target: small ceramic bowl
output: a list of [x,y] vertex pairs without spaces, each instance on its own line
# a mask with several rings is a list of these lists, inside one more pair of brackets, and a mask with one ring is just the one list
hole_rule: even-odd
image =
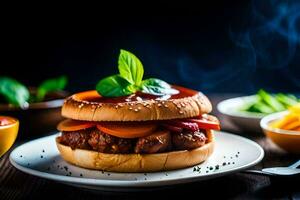
[[267,137],[269,138],[277,145],[288,152],[296,154],[300,154],[300,131],[292,131],[274,128],[272,128],[268,125],[272,122],[280,119],[289,112],[287,111],[283,111],[285,112],[282,112],[271,114],[265,117],[261,120],[260,125]]
[[252,103],[250,102],[255,102],[257,97],[254,95],[252,96],[247,96],[228,99],[221,102],[217,105],[217,108],[220,113],[224,115],[225,119],[232,123],[233,125],[237,127],[243,131],[250,132],[254,132],[258,133],[261,132],[260,124],[260,120],[267,114],[256,113],[244,111],[240,110],[247,104]]
[[9,121],[9,123],[5,125],[0,125],[0,157],[6,152],[9,150],[9,149],[13,144],[17,136],[19,127],[19,121],[15,118],[10,117],[6,116],[0,116],[0,120],[5,120]]

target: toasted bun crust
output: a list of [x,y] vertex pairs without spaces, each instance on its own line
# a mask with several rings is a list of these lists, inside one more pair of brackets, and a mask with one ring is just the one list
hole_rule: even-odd
[[59,143],[59,138],[56,139],[56,143],[59,151],[64,160],[72,164],[82,167],[92,169],[116,172],[149,172],[171,170],[177,169],[184,168],[196,165],[206,160],[212,153],[214,149],[214,136],[212,131],[207,131],[208,143],[201,147],[189,151],[187,150],[153,154],[110,154],[100,153],[95,151],[78,149],[73,150],[68,146],[63,145]]
[[67,98],[62,108],[62,116],[76,120],[95,121],[136,121],[159,120],[163,120],[194,117],[203,114],[211,112],[212,106],[210,102],[206,96],[199,92],[198,92],[184,88],[186,90],[190,91],[192,94],[182,98],[163,100],[151,100],[139,101],[116,103],[101,103],[90,100],[101,97],[96,91],[88,91],[75,94]]

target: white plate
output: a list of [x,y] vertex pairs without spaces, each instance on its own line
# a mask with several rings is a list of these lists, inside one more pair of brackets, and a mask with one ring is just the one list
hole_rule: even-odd
[[252,103],[250,102],[255,102],[257,98],[255,95],[251,95],[253,96],[247,96],[228,99],[221,102],[217,105],[217,107],[218,111],[224,115],[226,120],[230,121],[232,124],[236,126],[245,131],[254,132],[262,132],[262,130],[260,126],[260,120],[267,114],[249,112],[245,111],[240,111],[241,108],[247,104]]
[[[264,155],[264,151],[257,143],[245,138],[227,133],[221,132],[215,132],[216,140],[216,146],[215,151],[207,161],[197,166],[202,169],[198,171],[193,167],[171,171],[151,173],[120,173],[104,172],[80,168],[66,163],[59,155],[55,142],[55,138],[57,134],[28,142],[14,149],[10,156],[10,160],[13,166],[22,171],[29,174],[48,179],[57,181],[74,186],[100,190],[111,190],[126,191],[134,189],[138,189],[161,186],[166,186],[209,179],[235,172],[251,167],[261,161]],[[220,169],[215,169],[218,164]],[[224,162],[227,164],[223,166]]]

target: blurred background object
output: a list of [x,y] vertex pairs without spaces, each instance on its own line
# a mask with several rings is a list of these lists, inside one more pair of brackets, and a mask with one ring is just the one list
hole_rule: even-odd
[[[97,14],[106,8],[100,6],[98,11],[91,11],[86,15],[80,12],[78,18],[72,15],[63,17],[56,13],[47,13],[42,10],[32,17],[25,15],[14,18],[13,14],[2,25],[1,47],[3,54],[0,61],[1,75],[11,76],[29,85],[36,85],[44,79],[64,74],[70,78],[68,89],[72,92],[93,89],[98,80],[110,74],[116,73],[116,58],[121,48],[131,51],[141,59],[146,69],[145,77],[153,77],[162,78],[168,82],[193,88],[209,93],[240,93],[251,94],[262,88],[272,92],[298,92],[300,87],[300,66],[299,46],[300,16],[299,11],[300,5],[298,1],[255,0],[251,1],[239,1],[211,1],[196,7],[190,6],[188,10],[182,5],[176,9],[157,7],[156,11],[160,9],[165,12],[169,11],[178,14],[166,16],[147,16],[143,9],[133,13],[129,8],[123,16],[118,16],[119,10],[112,10],[110,15],[104,14]],[[178,13],[184,13],[188,11],[188,15],[179,16]]]
[[13,118],[8,116],[0,116],[0,158],[8,151],[15,141],[16,137],[17,138],[19,127],[19,123],[18,119]]
[[56,130],[57,123],[63,119],[60,113],[61,107],[64,101],[64,98],[68,96],[67,92],[63,90],[67,83],[67,77],[63,76],[59,77],[45,80],[36,87],[29,87],[14,79],[9,77],[0,77],[0,111],[1,115],[5,115],[12,116],[20,120],[20,130],[19,139],[26,139],[36,137],[40,137],[42,133],[47,133]]

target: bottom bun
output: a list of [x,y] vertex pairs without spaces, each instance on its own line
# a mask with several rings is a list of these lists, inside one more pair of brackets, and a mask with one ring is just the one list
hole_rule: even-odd
[[59,143],[59,139],[56,137],[56,143],[59,151],[63,159],[70,163],[84,168],[108,171],[115,172],[149,172],[171,170],[177,169],[184,168],[196,165],[206,160],[212,153],[214,149],[214,136],[212,131],[207,131],[208,142],[204,146],[191,150],[174,151],[170,152],[151,154],[110,154],[102,153],[90,150],[77,149],[73,150],[68,146],[63,145]]

